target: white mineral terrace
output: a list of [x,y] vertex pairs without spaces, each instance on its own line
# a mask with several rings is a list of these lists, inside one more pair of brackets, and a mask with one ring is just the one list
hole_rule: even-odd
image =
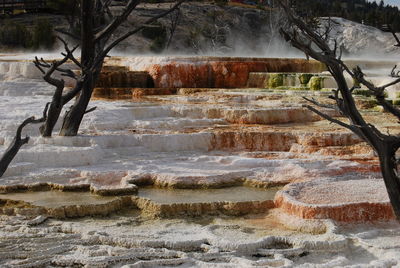
[[[320,215],[317,219],[302,215],[303,210],[321,205],[334,206],[373,202],[388,204],[388,197],[382,183],[372,151],[354,135],[324,121],[303,108],[299,93],[250,89],[217,89],[163,96],[146,96],[141,99],[115,100],[94,99],[89,106],[98,108],[85,116],[80,133],[77,137],[58,137],[59,121],[53,138],[40,138],[37,124],[26,127],[23,134],[31,137],[29,144],[22,148],[0,181],[0,267],[255,267],[400,267],[400,225],[392,220],[350,223],[336,222]],[[0,58],[0,156],[14,137],[17,126],[28,116],[41,116],[46,103],[50,101],[53,88],[42,81],[31,63],[20,61],[21,56]],[[301,92],[318,98],[326,96],[326,92]],[[141,59],[124,59],[130,68]],[[383,128],[392,126],[397,122],[388,120],[380,124]],[[154,61],[158,64],[169,60],[153,59],[147,65]],[[290,207],[296,207],[296,213],[290,214]],[[325,110],[336,117],[336,111]],[[284,185],[289,183],[284,189],[275,194]]]

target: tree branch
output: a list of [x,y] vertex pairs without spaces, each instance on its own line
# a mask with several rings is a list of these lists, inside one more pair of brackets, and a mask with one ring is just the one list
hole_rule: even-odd
[[67,53],[61,53],[61,54],[69,59],[80,68],[82,68],[82,67],[81,63],[77,60],[73,54],[75,51],[79,46],[80,45],[76,45],[72,50],[70,49],[69,48],[68,43],[62,38],[58,36],[56,37],[64,44],[64,48]]
[[0,160],[0,177],[2,177],[10,164],[15,157],[18,152],[23,145],[28,143],[30,138],[27,136],[24,138],[21,137],[23,128],[27,125],[30,124],[34,124],[41,123],[45,121],[47,117],[47,111],[49,106],[49,102],[48,105],[47,103],[43,112],[43,117],[39,119],[35,119],[35,117],[32,117],[28,118],[21,123],[18,128],[16,132],[16,134],[12,142],[5,152]]
[[326,108],[331,109],[338,110],[338,107],[334,105],[324,104],[317,102],[314,98],[310,99],[306,97],[303,97],[303,99],[317,106],[322,108]]
[[365,79],[362,71],[360,67],[357,66],[353,71],[353,77],[362,84],[366,86],[371,93],[373,94],[378,102],[384,109],[386,111],[397,117],[400,121],[400,110],[390,103],[385,99],[385,89],[390,86],[395,84],[400,83],[400,78],[392,82],[382,86],[378,87],[377,87],[373,84]]
[[139,0],[129,0],[128,4],[126,6],[123,11],[121,15],[117,16],[113,19],[109,25],[108,25],[101,31],[95,35],[95,40],[96,42],[104,38],[105,37],[109,36],[122,24],[141,1]]
[[348,129],[352,131],[354,131],[356,127],[354,126],[352,126],[334,118],[320,111],[309,105],[305,105],[302,107],[304,107],[315,113],[325,119],[331,122],[339,125]]
[[93,107],[85,111],[85,114],[87,114],[96,110],[97,108],[98,107]]
[[115,40],[104,49],[102,53],[98,56],[95,65],[94,63],[94,67],[98,65],[100,61],[105,58],[110,51],[117,45],[129,37],[144,29],[146,25],[154,23],[154,22],[163,17],[169,14],[178,8],[182,3],[186,1],[187,0],[179,0],[175,5],[168,10],[156,16],[151,18],[142,24],[142,25],[135,29],[126,33],[120,37]]
[[75,40],[80,41],[80,37],[70,32],[66,31],[62,29],[57,28],[53,30],[59,33],[63,34],[72,38]]

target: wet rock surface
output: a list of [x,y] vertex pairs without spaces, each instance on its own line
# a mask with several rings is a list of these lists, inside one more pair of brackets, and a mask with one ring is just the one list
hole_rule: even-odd
[[363,222],[385,220],[394,220],[394,216],[383,180],[379,179],[345,178],[331,178],[307,182],[290,184],[275,196],[275,202],[276,206],[281,208],[288,213],[306,219],[331,219],[343,222]]
[[53,190],[46,191],[12,192],[0,195],[0,213],[7,215],[16,215],[37,216],[44,215],[59,219],[92,216],[106,216],[114,212],[130,209],[139,209],[141,213],[147,217],[160,218],[213,215],[235,215],[235,216],[265,212],[274,207],[273,199],[278,188],[267,189],[244,187],[234,187],[218,189],[199,190],[183,189],[164,189],[147,187],[139,189],[137,195],[130,195],[116,196],[113,190],[107,194],[114,196],[101,196],[87,192],[65,192]]
[[325,70],[323,65],[315,61],[308,61],[301,59],[260,58],[220,57],[140,57],[134,58],[127,60],[124,58],[115,58],[109,63],[117,65],[121,64],[130,66],[130,70],[135,71],[147,71],[153,80],[155,88],[240,88],[247,87],[250,72],[320,72]]
[[[268,266],[283,267],[288,266],[307,267],[317,265],[322,267],[358,265],[385,266],[397,265],[398,260],[398,248],[395,242],[400,233],[399,224],[391,223],[375,225],[372,232],[369,226],[344,226],[339,228],[331,223],[324,223],[326,231],[320,234],[314,234],[288,229],[271,215],[259,215],[238,219],[227,217],[222,218],[218,217],[189,220],[174,219],[152,220],[138,218],[134,213],[118,214],[105,218],[86,218],[79,220],[68,220],[60,221],[52,219],[29,219],[23,216],[0,216],[1,243],[2,247],[0,262],[1,266],[23,267],[27,265],[34,266],[66,266],[109,267],[126,265],[128,267],[180,266],[187,267],[214,267],[222,264],[226,267],[237,267]],[[33,221],[40,222],[36,225],[28,224]]]
[[[378,161],[369,147],[354,135],[313,115],[302,107],[304,94],[322,101],[329,93],[321,91],[298,92],[293,90],[245,88],[241,89],[201,88],[150,88],[107,88],[115,82],[111,74],[103,85],[109,92],[103,94],[100,88],[92,105],[98,107],[95,113],[89,113],[83,122],[81,136],[40,138],[37,128],[30,126],[25,130],[33,138],[20,152],[5,175],[0,180],[0,266],[11,267],[41,266],[132,267],[177,266],[186,267],[317,266],[326,267],[359,265],[382,266],[399,265],[398,245],[392,242],[400,237],[398,224],[392,222],[376,223],[376,220],[390,220],[387,201],[379,198],[385,195],[380,181]],[[5,81],[0,84],[0,99],[3,111],[14,110],[14,114],[0,112],[0,153],[4,151],[14,133],[19,121],[33,114],[40,114],[53,89],[42,82],[34,71],[18,61],[13,68],[7,67]],[[383,131],[400,132],[396,120],[371,111],[363,111],[367,118]],[[305,185],[293,204],[286,205],[280,194],[297,185]],[[44,196],[39,191],[48,191],[55,199],[43,205]],[[220,200],[198,194],[208,192],[214,197],[223,192]],[[127,100],[111,100],[113,96],[127,95]],[[131,69],[137,59],[127,59],[128,65]],[[365,219],[374,222],[370,227],[361,224]],[[289,187],[275,195],[275,187]],[[234,190],[233,186],[247,188],[245,192]],[[269,190],[270,194],[259,198],[259,194]],[[339,116],[334,110],[327,110],[332,116]],[[343,222],[357,222],[352,228]],[[157,58],[151,64],[164,64]],[[119,71],[113,67],[107,67],[109,72]],[[183,195],[169,191],[188,191]],[[199,59],[200,66],[209,59]],[[14,75],[12,68],[23,72]],[[333,224],[330,218],[342,222]],[[323,206],[323,213],[315,209]],[[332,189],[331,196],[324,191]],[[227,62],[239,62],[238,58]],[[365,201],[368,205],[357,206]]]

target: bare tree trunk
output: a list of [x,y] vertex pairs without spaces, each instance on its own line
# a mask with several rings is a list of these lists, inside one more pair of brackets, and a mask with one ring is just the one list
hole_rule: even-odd
[[40,126],[40,132],[43,137],[51,137],[52,135],[53,130],[56,124],[61,113],[63,107],[61,104],[61,106],[52,103],[50,107],[49,112],[48,118],[42,126]]
[[55,91],[49,108],[49,112],[46,120],[43,125],[40,126],[40,132],[43,137],[50,137],[52,136],[52,132],[57,122],[63,107],[62,100],[62,92],[64,88],[63,84],[62,87],[58,87]]
[[76,136],[78,132],[81,123],[84,115],[85,115],[87,107],[90,101],[94,86],[93,74],[86,74],[86,79],[85,79],[81,93],[76,99],[74,104],[71,108],[66,114],[64,118],[63,124],[59,134],[62,136]]
[[379,157],[382,175],[384,180],[389,197],[394,212],[397,218],[400,219],[400,179],[397,174],[397,164],[394,155],[390,156],[387,154],[381,154]]
[[74,104],[68,112],[66,113],[60,133],[61,136],[76,136],[90,100],[93,91],[95,78],[91,67],[95,58],[96,46],[94,32],[94,3],[90,0],[83,0],[81,7],[82,20],[81,31],[81,60],[82,70],[85,76],[81,93],[77,98]]
[[47,117],[47,119],[44,123],[40,128],[41,135],[44,137],[51,137],[52,135],[53,130],[58,120],[64,106],[66,104],[71,100],[81,91],[82,87],[82,81],[78,81],[74,89],[70,91],[66,94],[62,95],[63,88],[60,90],[57,89],[53,97],[49,110]]

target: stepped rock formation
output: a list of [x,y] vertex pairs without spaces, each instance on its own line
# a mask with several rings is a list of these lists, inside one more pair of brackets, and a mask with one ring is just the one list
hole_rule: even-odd
[[290,184],[285,187],[282,191],[278,192],[275,198],[275,205],[287,213],[293,215],[306,219],[332,219],[341,222],[366,222],[395,219],[389,200],[383,180],[377,179],[348,179],[340,179],[330,178]]
[[[285,72],[289,73],[298,72],[320,72],[326,69],[318,62],[299,59],[257,58],[198,57],[194,58],[176,57],[134,57],[129,59],[114,58],[104,67],[94,92],[94,97],[111,98],[119,98],[124,99],[132,97],[135,98],[148,95],[154,95],[175,94],[179,88],[245,88],[249,86],[249,82],[250,74],[256,72]],[[156,88],[151,91],[147,88]]]
[[[320,72],[325,70],[324,66],[318,62],[314,61],[308,61],[301,59],[256,58],[224,58],[212,57],[180,58],[170,58],[160,63],[148,64],[142,63],[145,67],[145,71],[149,72],[154,81],[155,87],[165,87],[170,88],[174,87],[195,88],[246,88],[250,72]],[[131,69],[135,70],[136,66],[131,64]]]
[[[175,82],[179,77],[170,72],[188,67],[191,71],[183,75],[193,76],[198,69],[216,70],[219,74],[212,74],[209,82],[229,85],[230,81],[242,82],[244,78],[233,76],[234,72],[251,68],[240,63],[237,70],[230,69],[229,64],[243,61],[238,59],[201,58],[195,61],[156,57],[110,59],[103,70],[102,87],[95,92],[100,98],[91,101],[98,109],[84,118],[79,136],[42,139],[36,126],[24,129],[32,139],[19,153],[0,181],[0,233],[1,237],[0,266],[81,266],[96,267],[119,266],[217,266],[238,267],[263,266],[287,267],[300,265],[330,267],[361,265],[390,267],[399,264],[400,230],[398,223],[388,222],[364,226],[359,221],[391,220],[388,203],[378,173],[379,165],[369,147],[350,132],[320,119],[302,107],[304,94],[319,101],[330,93],[321,91],[305,92],[263,89],[183,88],[135,88],[135,71],[149,71],[138,76],[138,83],[147,83],[151,69],[155,67],[155,78],[165,75],[166,84]],[[27,67],[16,61],[11,69],[5,67],[4,81],[0,83],[0,154],[11,141],[20,120],[32,115],[40,115],[46,102],[50,99],[54,89],[30,71],[16,74],[9,70],[21,70]],[[397,121],[370,110],[365,114],[382,130],[400,131]],[[255,66],[265,67],[263,60],[245,59]],[[120,98],[123,94],[128,100],[109,101],[101,98]],[[205,73],[200,72],[198,82],[205,83]],[[359,224],[344,226],[332,220]],[[332,116],[339,116],[334,110],[327,110]],[[176,191],[166,196],[161,191]],[[277,189],[285,185],[285,189],[276,194]],[[366,252],[369,258],[360,263]],[[190,191],[185,196],[177,191]],[[225,74],[223,67],[233,72]],[[164,65],[169,66],[162,74]]]

